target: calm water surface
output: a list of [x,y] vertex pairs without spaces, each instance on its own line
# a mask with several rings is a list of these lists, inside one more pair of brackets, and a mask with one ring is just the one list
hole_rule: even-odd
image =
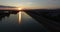
[[42,24],[39,23],[27,14],[24,12],[19,12],[16,14],[4,14],[0,16],[0,32],[4,32],[4,31],[8,32],[6,31],[12,32],[10,31],[19,32],[39,32],[37,31],[42,32],[47,32],[47,29],[44,28]]

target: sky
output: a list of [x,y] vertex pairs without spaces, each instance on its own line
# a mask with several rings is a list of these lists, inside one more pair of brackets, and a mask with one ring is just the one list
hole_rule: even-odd
[[11,6],[19,7],[23,8],[32,9],[51,9],[60,8],[60,0],[0,0],[0,5]]

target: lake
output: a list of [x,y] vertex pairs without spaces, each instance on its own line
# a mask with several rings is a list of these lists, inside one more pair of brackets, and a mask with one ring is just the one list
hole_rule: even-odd
[[15,13],[6,13],[0,14],[0,32],[47,32],[48,30],[46,28],[45,29],[43,25],[34,19],[26,13],[22,11]]

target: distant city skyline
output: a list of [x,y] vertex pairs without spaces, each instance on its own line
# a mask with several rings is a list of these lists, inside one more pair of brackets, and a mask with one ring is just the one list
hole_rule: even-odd
[[60,0],[0,0],[0,5],[8,6],[12,6],[24,8],[31,9],[51,9],[60,8]]

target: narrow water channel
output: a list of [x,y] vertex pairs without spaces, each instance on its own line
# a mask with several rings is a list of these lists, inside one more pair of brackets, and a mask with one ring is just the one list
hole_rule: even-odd
[[[24,12],[20,12],[22,11],[18,12],[17,14],[4,14],[0,16],[0,32],[2,32],[6,31],[7,32],[7,31],[11,32],[12,31],[17,32],[15,31],[20,32],[47,32],[47,29],[44,28],[43,25],[38,22],[26,13]],[[4,15],[6,16],[3,16]]]

